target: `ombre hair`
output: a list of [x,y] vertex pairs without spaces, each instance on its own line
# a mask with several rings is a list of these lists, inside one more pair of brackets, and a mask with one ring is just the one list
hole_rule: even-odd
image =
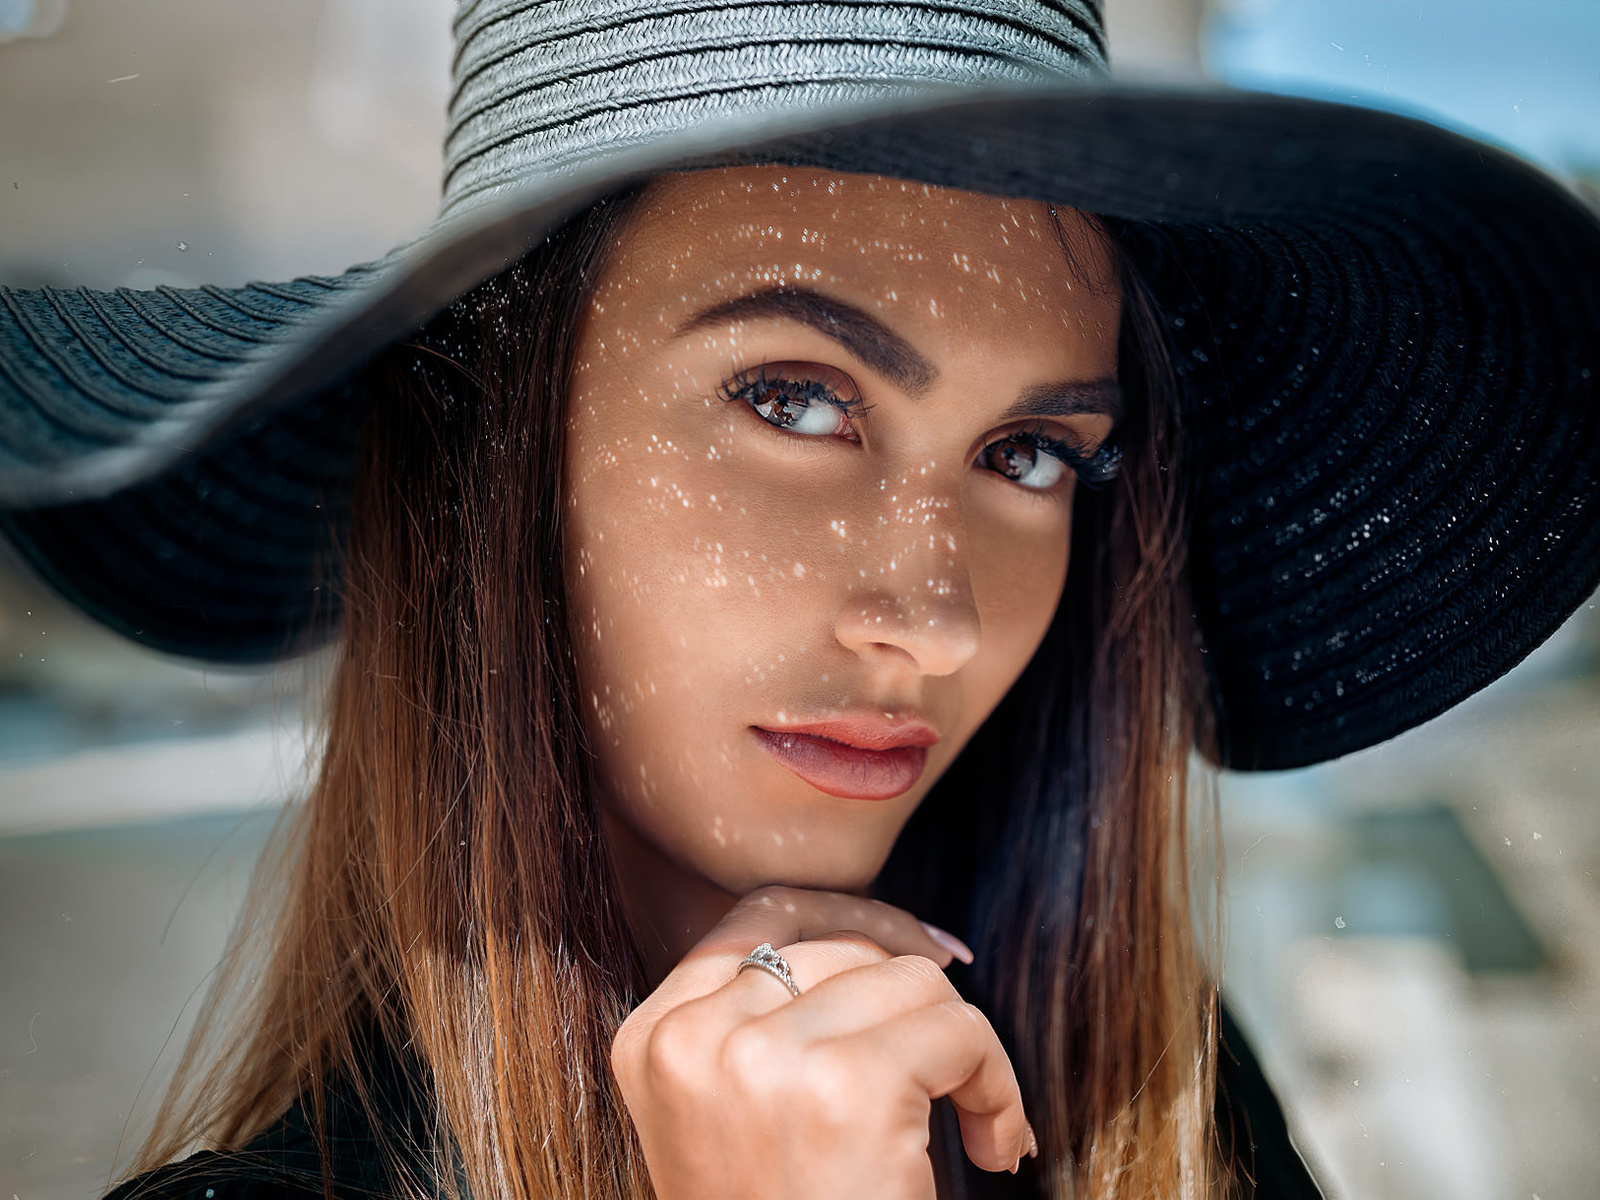
[[[135,1170],[153,1167],[197,1146],[241,1149],[298,1101],[326,1150],[330,1113],[363,1110],[377,1130],[395,1191],[503,1197],[650,1197],[649,1174],[608,1064],[611,1038],[646,986],[603,837],[580,709],[563,569],[565,408],[581,322],[609,247],[625,234],[638,189],[605,198],[368,368],[359,384],[371,399],[339,578],[343,614],[321,719],[322,749],[307,799],[291,811]],[[1198,1197],[1221,1194],[1229,1171],[1213,1146],[1215,918],[1190,804],[1191,749],[1211,736],[1185,581],[1186,503],[1172,374],[1147,292],[1124,262],[1119,375],[1128,404],[1120,477],[1102,492],[1077,491],[1067,586],[1053,624],[1024,674],[906,825],[874,893],[967,936],[977,961],[951,978],[992,1020],[1013,1060],[1042,1152],[1016,1175],[977,1172],[956,1146],[943,1156],[975,1196]],[[374,1074],[390,1058],[403,1063],[400,1082]]]

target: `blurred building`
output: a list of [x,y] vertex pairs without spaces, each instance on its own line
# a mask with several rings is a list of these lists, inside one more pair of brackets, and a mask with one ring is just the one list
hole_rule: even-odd
[[1287,1103],[1301,1145],[1333,1196],[1451,1200],[1594,1195],[1600,1155],[1592,1130],[1600,1110],[1600,818],[1600,624],[1592,605],[1510,676],[1435,722],[1378,747],[1308,771],[1223,780],[1228,945],[1224,985]]

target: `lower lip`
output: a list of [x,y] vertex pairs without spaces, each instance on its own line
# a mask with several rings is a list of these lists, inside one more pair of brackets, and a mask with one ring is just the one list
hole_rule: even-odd
[[912,787],[922,775],[926,761],[926,747],[908,746],[884,750],[862,749],[827,739],[792,731],[777,732],[757,727],[751,728],[765,749],[796,775],[816,789],[835,797],[870,800],[886,800],[900,795]]

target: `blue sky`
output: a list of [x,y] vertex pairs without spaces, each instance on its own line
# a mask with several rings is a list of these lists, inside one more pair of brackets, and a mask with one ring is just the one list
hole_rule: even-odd
[[1223,0],[1209,25],[1205,48],[1209,71],[1233,85],[1379,106],[1425,116],[1505,145],[1558,171],[1600,175],[1600,0]]

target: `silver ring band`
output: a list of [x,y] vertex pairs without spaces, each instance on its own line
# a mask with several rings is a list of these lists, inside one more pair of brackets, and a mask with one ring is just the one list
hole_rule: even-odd
[[801,993],[794,981],[789,965],[785,959],[775,951],[770,943],[764,942],[751,951],[740,963],[736,972],[736,976],[748,967],[756,967],[770,974],[784,984],[794,996],[798,997]]

